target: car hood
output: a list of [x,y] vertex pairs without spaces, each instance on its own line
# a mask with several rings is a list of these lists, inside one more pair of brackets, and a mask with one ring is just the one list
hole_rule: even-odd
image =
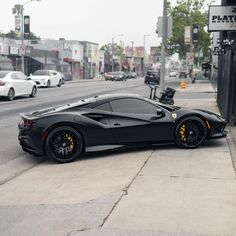
[[202,109],[195,109],[183,108],[179,107],[179,109],[175,111],[170,112],[173,113],[171,114],[176,113],[177,117],[180,118],[187,115],[199,115],[206,118],[206,119],[213,120],[211,119],[215,120],[219,120],[225,122],[226,122],[224,118],[223,118],[219,115],[213,112]]

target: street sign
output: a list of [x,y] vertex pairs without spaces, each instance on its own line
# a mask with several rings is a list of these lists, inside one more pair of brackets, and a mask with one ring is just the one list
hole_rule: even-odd
[[[163,37],[163,28],[162,30],[163,24],[163,17],[158,17],[157,29],[156,31],[158,35],[158,37]],[[172,17],[169,17],[168,15],[167,20],[167,31],[166,29],[167,34],[167,38],[171,37],[172,35]]]
[[236,6],[210,6],[209,9],[209,14],[208,31],[236,31]]
[[19,47],[18,52],[19,57],[20,56],[25,55],[25,48],[26,47],[23,46]]
[[186,61],[189,66],[192,66],[194,63],[194,54],[190,52],[187,52],[186,55]]
[[191,26],[185,26],[184,40],[185,44],[189,45],[190,44],[192,43],[192,33]]

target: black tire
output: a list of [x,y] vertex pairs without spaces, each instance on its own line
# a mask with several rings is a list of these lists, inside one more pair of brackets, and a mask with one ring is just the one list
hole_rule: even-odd
[[197,117],[192,116],[184,119],[177,124],[175,131],[175,142],[179,147],[186,148],[195,148],[199,146],[206,139],[207,133],[207,129],[205,124],[201,119]]
[[30,97],[35,97],[37,93],[37,89],[35,85],[32,89],[32,91],[30,95]]
[[48,157],[54,161],[61,163],[66,163],[71,162],[77,159],[81,156],[82,153],[84,148],[84,144],[83,139],[80,133],[75,129],[71,127],[67,126],[62,126],[54,129],[50,132],[45,142],[44,146],[47,157]]
[[50,88],[51,87],[51,83],[49,79],[47,82],[47,88]]
[[13,88],[10,88],[7,96],[8,100],[10,101],[14,100],[15,94],[15,92]]
[[62,83],[61,79],[60,78],[58,85],[58,87],[61,87]]

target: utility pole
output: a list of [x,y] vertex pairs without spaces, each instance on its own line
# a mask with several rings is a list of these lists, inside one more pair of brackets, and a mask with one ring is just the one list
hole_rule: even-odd
[[30,2],[37,1],[41,1],[39,0],[30,0],[28,1],[23,4],[16,4],[12,10],[13,14],[16,14],[20,16],[21,20],[21,28],[20,26],[21,34],[21,51],[20,49],[21,57],[21,69],[23,73],[25,73],[24,58],[25,51],[24,38],[24,6],[30,3]]
[[163,0],[163,13],[162,30],[162,42],[161,59],[161,68],[160,85],[160,89],[163,90],[164,90],[165,82],[165,51],[167,35],[167,0]]
[[[133,54],[134,50],[134,41],[131,41],[132,47],[131,61],[132,67],[134,64],[134,60],[133,56],[134,52]],[[133,71],[133,68],[132,69]]]
[[145,43],[146,45],[146,40],[145,40],[147,36],[152,36],[149,34],[144,34],[143,41],[144,51],[143,66],[143,76],[145,74],[146,70],[145,62],[146,54]]

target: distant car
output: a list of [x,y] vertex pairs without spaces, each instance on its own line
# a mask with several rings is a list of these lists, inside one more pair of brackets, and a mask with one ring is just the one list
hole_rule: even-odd
[[160,70],[148,70],[146,75],[145,78],[144,82],[147,84],[152,83],[160,84]]
[[14,99],[15,97],[19,96],[28,95],[31,97],[35,97],[37,93],[37,87],[35,82],[28,78],[27,77],[26,75],[19,71],[0,71],[0,96],[5,97],[7,97],[10,101]]
[[62,77],[60,73],[54,70],[37,70],[32,74],[28,77],[31,78],[36,83],[38,87],[48,87],[48,88],[52,86],[56,86],[60,87],[62,84]]
[[128,72],[127,74],[127,78],[137,78],[137,73],[135,72]]
[[177,77],[178,74],[177,71],[172,71],[169,73],[169,77]]
[[179,78],[187,78],[187,72],[185,71],[180,71],[179,76]]
[[111,72],[105,73],[105,80],[118,81],[126,81],[127,77],[127,76],[123,71],[119,71],[117,72]]

